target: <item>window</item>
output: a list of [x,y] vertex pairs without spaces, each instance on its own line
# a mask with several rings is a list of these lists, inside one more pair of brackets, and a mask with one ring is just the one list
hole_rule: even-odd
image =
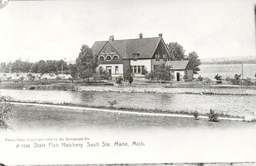
[[133,73],[133,66],[130,66],[130,72]]
[[115,74],[118,74],[119,73],[119,69],[118,66],[115,66]]
[[110,58],[112,57],[108,56],[107,55],[106,60],[110,61],[112,59]]
[[133,60],[136,61],[137,61],[137,57],[141,54],[137,53],[133,53]]
[[144,64],[142,67],[142,74],[145,75],[146,74],[146,70]]
[[99,60],[102,61],[104,61],[104,57],[102,56],[100,56]]
[[117,55],[116,54],[113,58],[114,61],[118,61],[118,59],[119,59]]
[[155,58],[157,62],[158,61],[160,60],[160,55],[159,54],[155,54]]
[[137,73],[137,66],[134,66],[134,73]]
[[141,66],[138,66],[138,73],[141,73]]
[[163,55],[163,60],[166,61],[167,61],[168,58],[166,54]]

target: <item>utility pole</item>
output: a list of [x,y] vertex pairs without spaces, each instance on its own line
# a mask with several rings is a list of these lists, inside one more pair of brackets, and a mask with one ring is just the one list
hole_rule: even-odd
[[241,62],[242,72],[242,78],[241,83],[243,87],[243,61]]

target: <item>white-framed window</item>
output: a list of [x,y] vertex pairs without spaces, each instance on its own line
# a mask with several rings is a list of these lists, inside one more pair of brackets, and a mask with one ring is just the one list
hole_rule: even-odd
[[141,66],[138,66],[138,73],[141,73]]
[[137,66],[134,66],[134,73],[137,73]]
[[115,74],[118,74],[119,72],[119,67],[117,66],[115,66]]

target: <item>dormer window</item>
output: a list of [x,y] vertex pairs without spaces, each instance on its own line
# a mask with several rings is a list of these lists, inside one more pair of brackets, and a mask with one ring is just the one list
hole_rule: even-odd
[[110,55],[109,57],[108,55],[106,58],[107,61],[110,61],[111,59]]
[[133,53],[133,60],[136,61],[137,61],[137,59],[140,54],[138,53]]

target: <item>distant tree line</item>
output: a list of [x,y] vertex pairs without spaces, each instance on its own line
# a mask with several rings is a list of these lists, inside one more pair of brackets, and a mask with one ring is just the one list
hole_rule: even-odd
[[206,62],[202,62],[202,64],[242,64],[240,63],[247,64],[256,64],[256,60],[241,60],[243,61],[239,60],[241,61],[237,60],[229,60],[227,61],[216,61]]
[[2,72],[9,73],[7,72],[18,73],[29,73],[27,72],[36,73],[56,73],[69,70],[67,63],[63,60],[45,60],[47,61],[41,60],[40,61],[33,63],[29,62],[20,60],[16,60],[16,61],[12,63],[13,62],[6,63],[4,62],[0,64],[0,71]]

